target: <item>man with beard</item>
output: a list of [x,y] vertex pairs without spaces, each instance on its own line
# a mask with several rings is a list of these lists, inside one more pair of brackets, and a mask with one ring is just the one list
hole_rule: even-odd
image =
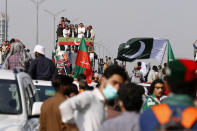
[[32,62],[29,68],[28,72],[29,74],[32,78],[32,79],[41,80],[51,80],[51,79],[53,75],[57,75],[57,70],[54,63],[49,59],[45,57],[45,48],[41,45],[36,45],[34,49],[34,51],[36,59],[32,61]]
[[[65,94],[68,98],[69,97],[71,90],[72,86],[73,78],[67,76],[63,76],[57,75],[59,76],[54,76],[52,80],[52,84],[56,91],[56,93],[55,95],[44,102],[41,109],[40,120],[40,131],[75,131],[77,130],[75,126],[70,124],[63,124],[61,118],[60,112],[59,110],[59,106],[64,100],[65,102]],[[75,129],[75,130],[73,129],[74,127]]]

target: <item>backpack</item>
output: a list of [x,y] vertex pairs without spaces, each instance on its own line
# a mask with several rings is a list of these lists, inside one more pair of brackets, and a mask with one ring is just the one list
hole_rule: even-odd
[[[153,112],[156,117],[157,121],[158,119],[159,124],[156,128],[155,130],[158,131],[162,131],[181,130],[190,130],[194,124],[197,120],[197,109],[193,107],[187,107],[186,109],[182,110],[180,108],[176,108],[172,110],[167,104],[161,104],[152,107]],[[174,115],[177,114],[176,116]]]

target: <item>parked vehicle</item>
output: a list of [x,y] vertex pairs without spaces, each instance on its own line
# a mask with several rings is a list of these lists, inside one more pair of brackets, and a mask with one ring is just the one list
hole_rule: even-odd
[[51,81],[36,80],[33,80],[33,82],[35,86],[38,93],[38,95],[41,102],[42,100],[42,102],[51,97],[55,94],[55,90],[53,86],[52,85]]
[[38,94],[34,85],[29,75],[23,72],[21,72],[17,70],[11,71],[13,70],[0,70],[0,104],[0,131],[34,131],[39,130],[39,119],[40,109],[42,104],[39,100]]

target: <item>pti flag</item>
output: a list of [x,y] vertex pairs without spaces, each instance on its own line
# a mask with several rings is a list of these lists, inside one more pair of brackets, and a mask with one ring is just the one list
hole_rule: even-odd
[[84,37],[81,40],[78,53],[77,52],[77,56],[75,64],[75,71],[74,78],[78,78],[76,77],[80,74],[84,74],[86,75],[86,79],[88,84],[92,82],[92,69],[89,56],[88,51]]
[[127,41],[127,42],[120,45],[118,50],[118,54],[117,58],[122,61],[134,61],[136,59],[150,59],[150,58],[159,60],[160,61],[161,61],[165,52],[166,44],[167,46],[168,41],[167,39],[155,38],[134,38]]

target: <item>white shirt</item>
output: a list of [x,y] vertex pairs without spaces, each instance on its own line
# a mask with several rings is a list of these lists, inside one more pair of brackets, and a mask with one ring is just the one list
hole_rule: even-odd
[[64,29],[63,31],[63,35],[64,37],[68,37],[69,33],[70,35],[70,30]]
[[91,35],[90,38],[94,38],[95,37],[95,33],[93,29],[91,29],[90,32]]
[[157,72],[156,72],[152,70],[151,70],[148,75],[148,82],[152,83],[156,78]]
[[84,35],[85,31],[85,27],[81,27],[83,28],[79,27],[78,30],[78,38],[82,38]]
[[[63,102],[59,107],[62,119],[62,120],[64,123],[68,122],[72,122],[73,119],[75,119],[75,123],[76,123],[79,130],[82,131],[98,131],[98,129],[106,117],[105,110],[105,103],[104,98],[99,89],[96,88],[92,91],[85,91],[76,96],[73,97]],[[76,112],[76,117],[75,115]]]

